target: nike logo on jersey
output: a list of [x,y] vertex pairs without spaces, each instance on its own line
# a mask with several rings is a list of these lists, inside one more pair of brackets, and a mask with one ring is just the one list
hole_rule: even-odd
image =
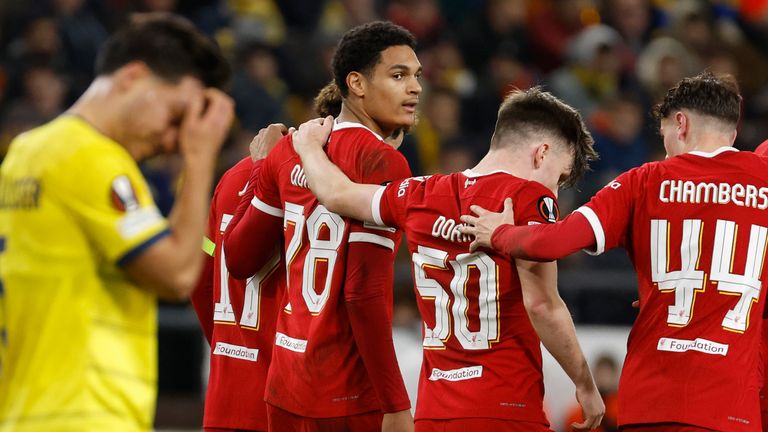
[[464,185],[465,189],[475,184],[476,183],[476,179],[466,179]]
[[237,193],[239,195],[237,196],[243,197],[241,196],[245,195],[247,189],[249,184],[249,181],[247,181],[242,190]]

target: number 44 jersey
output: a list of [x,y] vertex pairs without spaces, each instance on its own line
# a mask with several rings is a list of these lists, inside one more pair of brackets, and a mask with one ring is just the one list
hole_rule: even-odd
[[423,321],[423,341],[424,353],[417,400],[416,419],[492,418],[548,424],[542,409],[543,385],[540,343],[524,308],[520,282],[514,260],[495,252],[484,250],[469,254],[470,239],[459,233],[460,215],[470,213],[469,206],[476,204],[492,211],[501,211],[505,198],[513,198],[516,224],[552,223],[558,219],[558,208],[552,192],[539,183],[524,180],[501,171],[480,176],[468,170],[462,173],[411,178],[382,187],[376,194],[372,204],[373,216],[377,223],[404,229],[413,263],[414,281],[418,305]]
[[768,162],[750,152],[740,152],[729,146],[712,153],[692,152],[660,162],[647,164],[623,174],[604,188],[586,205],[578,210],[591,223],[596,239],[596,253],[620,246],[626,248],[632,259],[638,276],[640,311],[629,338],[627,355],[620,384],[619,424],[677,422],[725,431],[761,431],[758,392],[760,385],[759,368],[765,279],[764,269],[768,229]]

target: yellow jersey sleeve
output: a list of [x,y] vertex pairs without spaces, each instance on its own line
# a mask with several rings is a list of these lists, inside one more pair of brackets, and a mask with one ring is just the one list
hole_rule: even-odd
[[[107,140],[97,140],[91,144],[80,149],[63,163],[61,167],[52,174],[62,193],[61,199],[63,206],[71,210],[72,214],[97,250],[108,260],[122,266],[169,232],[167,222],[161,215],[154,202],[149,189],[135,162],[123,148]],[[67,175],[78,171],[78,176]]]

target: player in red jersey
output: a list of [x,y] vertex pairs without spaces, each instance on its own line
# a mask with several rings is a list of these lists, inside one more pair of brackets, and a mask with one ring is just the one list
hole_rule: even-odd
[[312,190],[329,210],[380,225],[403,228],[413,260],[418,304],[423,319],[424,353],[416,414],[416,431],[496,430],[501,431],[548,431],[548,423],[542,409],[543,385],[539,336],[574,382],[587,419],[579,428],[595,428],[600,422],[604,406],[577,341],[571,317],[556,289],[556,264],[513,261],[495,252],[468,253],[469,238],[458,233],[458,219],[473,203],[499,209],[506,198],[513,197],[526,224],[545,224],[557,221],[556,191],[561,183],[572,183],[585,172],[589,158],[593,157],[592,140],[577,112],[547,93],[535,89],[511,93],[500,107],[490,151],[475,168],[454,174],[410,178],[384,186],[355,184],[333,165],[321,148],[333,122],[330,118],[301,125],[293,139]]
[[[235,277],[247,276],[262,266],[269,253],[258,245],[277,243],[283,237],[287,264],[287,295],[283,310],[279,313],[272,362],[267,380],[266,397],[271,430],[339,430],[368,431],[397,426],[398,431],[413,429],[409,402],[395,357],[391,333],[391,306],[385,303],[393,281],[392,264],[400,235],[393,231],[370,226],[333,214],[319,204],[307,187],[300,161],[293,151],[290,136],[280,142],[265,160],[256,184],[255,195],[242,202],[224,240],[227,266]],[[356,27],[345,34],[338,46],[333,63],[335,81],[343,97],[342,110],[329,147],[332,156],[354,179],[378,183],[407,177],[411,174],[403,157],[380,138],[414,122],[416,106],[421,89],[418,79],[422,70],[414,51],[415,41],[409,32],[390,23],[376,22]]]
[[[763,320],[762,355],[762,362],[760,371],[762,378],[760,382],[761,386],[760,401],[762,424],[763,431],[768,430],[768,393],[768,366],[768,326],[766,326],[766,315],[768,312],[768,307],[764,311]],[[755,149],[755,153],[764,157],[768,156],[768,140],[766,140]]]
[[502,215],[479,210],[481,217],[466,216],[463,220],[476,226],[463,231],[476,236],[475,246],[488,246],[524,259],[557,259],[583,248],[597,254],[619,246],[627,248],[638,275],[640,312],[628,339],[628,351],[619,386],[619,424],[623,430],[685,430],[760,431],[759,370],[765,280],[764,267],[768,230],[768,161],[750,152],[740,152],[733,148],[741,100],[735,80],[707,73],[680,81],[655,109],[668,158],[661,162],[649,163],[620,175],[594,196],[590,202],[556,225],[535,227],[497,226],[510,218],[511,212]]
[[236,279],[228,274],[222,249],[223,234],[232,219],[241,197],[249,190],[249,180],[254,169],[258,167],[280,137],[289,131],[283,124],[273,124],[261,130],[251,144],[251,155],[243,159],[223,175],[216,188],[209,213],[207,235],[203,242],[207,258],[199,283],[191,299],[206,337],[211,347],[210,368],[203,425],[206,432],[229,431],[267,431],[266,406],[263,401],[265,383],[273,345],[276,319],[285,280],[278,247],[273,248],[274,254],[259,271],[246,280]]

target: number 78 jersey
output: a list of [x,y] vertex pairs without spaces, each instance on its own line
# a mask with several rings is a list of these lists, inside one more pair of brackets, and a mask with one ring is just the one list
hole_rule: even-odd
[[640,311],[629,337],[628,350],[620,385],[619,424],[677,422],[725,431],[759,431],[761,427],[758,391],[761,384],[758,376],[764,303],[765,257],[768,237],[768,164],[758,156],[725,146],[713,153],[693,152],[660,162],[647,164],[623,174],[603,189],[585,206],[577,210],[591,223],[596,239],[596,254],[622,245],[629,252],[638,276]]
[[553,193],[540,184],[520,179],[502,171],[480,176],[468,170],[463,173],[406,179],[381,188],[373,198],[372,209],[377,223],[404,229],[413,263],[413,272],[418,306],[423,320],[424,354],[419,386],[416,419],[445,419],[478,417],[514,420],[547,424],[542,408],[543,390],[540,343],[524,308],[519,278],[513,259],[491,251],[469,252],[469,240],[458,232],[459,216],[469,213],[469,206],[476,204],[492,211],[501,211],[505,197],[513,198],[516,222],[526,224],[555,222],[559,216]]

